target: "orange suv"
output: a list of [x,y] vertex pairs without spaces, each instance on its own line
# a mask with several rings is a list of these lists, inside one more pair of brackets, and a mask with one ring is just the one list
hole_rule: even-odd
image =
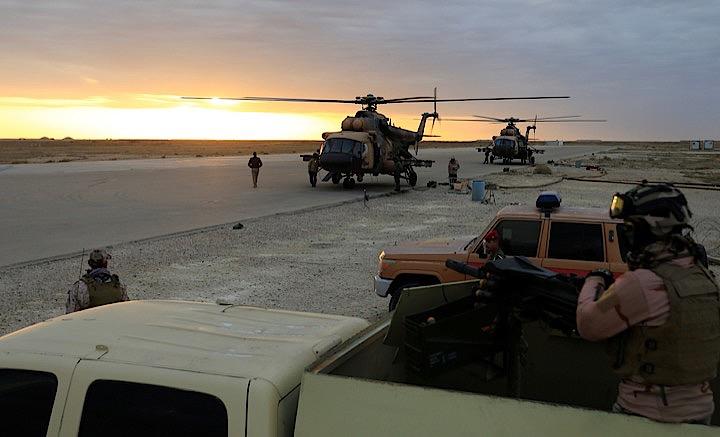
[[560,196],[553,192],[540,193],[535,208],[528,206],[509,206],[500,210],[487,228],[478,237],[405,243],[384,249],[379,256],[378,274],[374,278],[374,290],[381,298],[390,296],[389,309],[394,310],[402,289],[425,285],[466,280],[471,278],[447,268],[444,261],[451,259],[477,266],[484,265],[487,256],[484,249],[484,237],[492,230],[497,230],[500,237],[500,248],[506,256],[525,256],[537,265],[562,273],[572,273],[583,276],[594,269],[605,268],[617,276],[627,270],[626,257],[628,246],[621,231],[623,224],[622,220],[611,219],[606,208],[570,208],[560,206]]

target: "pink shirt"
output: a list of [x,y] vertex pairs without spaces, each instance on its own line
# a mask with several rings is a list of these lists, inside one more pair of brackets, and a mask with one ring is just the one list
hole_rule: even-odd
[[[598,301],[605,292],[601,278],[591,277],[585,282],[578,299],[577,322],[580,335],[587,340],[598,341],[607,339],[635,325],[658,326],[666,322],[670,314],[670,303],[662,279],[651,271],[646,269],[638,269],[626,273],[619,277],[608,290],[614,293]],[[631,379],[624,379],[619,384],[617,401],[620,406],[634,413],[656,420],[666,422],[683,422],[703,419],[713,414],[714,409],[713,394],[708,383],[665,387],[665,395],[663,400],[661,387],[642,383]],[[693,259],[689,257],[671,261],[686,268],[693,264]]]

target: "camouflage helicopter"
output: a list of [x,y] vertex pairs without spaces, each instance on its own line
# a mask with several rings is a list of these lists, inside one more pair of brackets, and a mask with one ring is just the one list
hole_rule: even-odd
[[[477,115],[473,115],[478,119],[445,119],[449,121],[474,122],[497,123],[507,123],[507,126],[500,131],[500,135],[492,137],[492,143],[487,147],[476,149],[480,152],[490,152],[490,162],[492,163],[499,159],[502,160],[502,164],[509,164],[515,159],[519,159],[522,164],[530,163],[531,165],[535,165],[535,158],[534,154],[543,154],[544,150],[535,148],[529,145],[529,134],[531,130],[535,132],[537,123],[589,122],[604,122],[607,120],[587,119],[579,119],[577,115],[539,118],[537,116],[533,119],[526,119],[510,117],[505,119]],[[525,135],[522,134],[515,123],[533,122],[527,125],[525,131]]]
[[[437,102],[523,100],[570,98],[567,96],[468,98],[438,99],[436,88],[433,96],[405,97],[388,99],[370,94],[349,99],[266,97],[241,97],[219,98],[227,100],[302,103],[337,103],[361,105],[361,109],[353,116],[346,117],[341,124],[341,130],[337,132],[326,132],[322,134],[324,142],[321,148],[319,160],[319,167],[329,173],[322,179],[338,185],[342,179],[344,188],[354,188],[356,180],[361,183],[365,175],[393,175],[395,182],[395,189],[400,190],[400,180],[406,180],[410,186],[415,186],[418,180],[414,167],[432,167],[433,161],[419,159],[410,152],[410,148],[414,147],[416,156],[419,144],[423,137],[427,119],[438,120]],[[378,105],[391,104],[408,104],[410,103],[433,103],[433,112],[423,113],[416,131],[399,128],[393,125],[391,119],[377,111]],[[207,97],[182,97],[186,99],[212,100],[217,98]],[[312,155],[301,155],[305,161]]]

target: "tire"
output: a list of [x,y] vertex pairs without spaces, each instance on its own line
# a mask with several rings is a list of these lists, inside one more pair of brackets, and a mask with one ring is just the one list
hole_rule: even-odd
[[343,187],[346,189],[350,189],[354,188],[355,184],[355,180],[352,178],[346,178],[343,182]]
[[531,165],[535,165],[535,158],[536,157],[532,156],[530,158],[530,163]]
[[332,183],[336,185],[339,184],[339,183],[341,179],[341,175],[338,173],[333,173],[331,179]]

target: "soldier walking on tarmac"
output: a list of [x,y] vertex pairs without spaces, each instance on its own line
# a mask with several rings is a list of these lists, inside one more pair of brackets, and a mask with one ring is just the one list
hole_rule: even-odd
[[579,334],[587,340],[596,341],[609,339],[612,367],[621,379],[617,399],[613,407],[614,412],[642,416],[662,422],[709,424],[715,407],[710,382],[716,377],[720,358],[720,290],[714,276],[705,266],[706,256],[703,247],[695,243],[689,233],[692,229],[688,222],[691,215],[685,196],[673,186],[665,184],[651,185],[643,184],[625,193],[614,195],[610,209],[610,217],[624,220],[622,230],[629,244],[628,263],[630,270],[615,280],[608,270],[596,270],[588,274],[578,300],[577,323]]
[[449,184],[453,184],[457,182],[457,176],[460,166],[455,157],[452,157],[449,162],[448,167],[448,172]]
[[253,156],[248,160],[248,166],[251,170],[252,177],[253,183],[253,188],[257,188],[257,184],[259,173],[260,168],[263,164],[261,160],[257,155],[257,152],[253,152]]
[[127,295],[125,286],[120,282],[117,275],[111,273],[108,269],[108,260],[112,258],[105,250],[97,249],[91,252],[87,261],[90,268],[86,272],[71,288],[68,292],[68,297],[66,303],[66,313],[70,313],[98,306],[129,300]]
[[319,151],[316,151],[312,156],[308,163],[308,170],[311,187],[315,187],[317,182],[317,176],[319,169]]

